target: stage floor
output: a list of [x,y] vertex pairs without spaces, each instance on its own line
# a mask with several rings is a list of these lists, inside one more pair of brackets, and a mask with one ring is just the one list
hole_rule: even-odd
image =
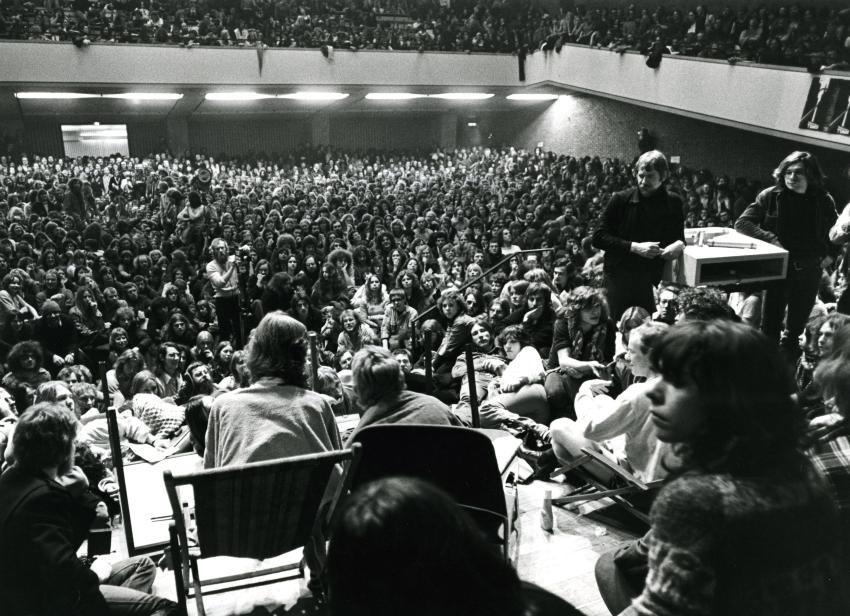
[[[552,490],[554,497],[566,490],[566,486],[553,482],[536,481],[528,486],[518,486],[520,507],[517,567],[521,578],[533,582],[565,599],[589,616],[609,616],[597,590],[593,571],[597,556],[638,534],[583,515],[556,507],[554,511],[555,526],[553,534],[542,531],[540,524],[540,512],[546,489]],[[304,580],[297,579],[232,592],[205,596],[205,605],[208,616],[232,616],[274,614],[323,614],[314,607]],[[159,595],[175,598],[173,575],[171,571],[160,571],[154,590]],[[210,571],[226,566],[228,571],[232,571],[233,559],[212,559],[207,564]],[[298,560],[301,554],[297,551],[280,559]],[[188,602],[190,616],[195,614],[194,598]],[[525,476],[528,471],[521,461],[520,476]],[[241,565],[254,566],[252,561],[237,561]]]

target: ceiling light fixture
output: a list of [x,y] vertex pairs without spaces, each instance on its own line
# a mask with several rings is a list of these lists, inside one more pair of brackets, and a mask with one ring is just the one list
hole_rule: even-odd
[[346,99],[349,95],[348,93],[334,92],[306,91],[297,92],[288,94],[278,95],[277,98],[283,99],[307,101],[331,101]]
[[387,92],[371,92],[366,94],[365,98],[371,100],[408,100],[428,97],[424,94],[400,92],[395,93]]
[[103,98],[120,99],[138,101],[155,101],[178,100],[183,98],[183,94],[179,93],[130,93],[102,94]]
[[272,98],[274,98],[274,95],[254,92],[242,91],[238,92],[225,92],[207,93],[204,99],[214,101],[251,101]]
[[556,100],[559,96],[556,94],[534,93],[521,93],[517,94],[512,94],[505,97],[509,100],[528,101],[543,101]]
[[446,100],[483,100],[491,98],[495,95],[491,93],[458,92],[454,93],[430,94],[428,97]]
[[99,94],[83,93],[73,92],[15,92],[15,97],[19,99],[49,100],[72,99],[97,98],[101,96]]

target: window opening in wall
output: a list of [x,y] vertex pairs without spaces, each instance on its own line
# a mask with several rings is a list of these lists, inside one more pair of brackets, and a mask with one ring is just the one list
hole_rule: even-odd
[[123,124],[102,124],[97,123],[82,125],[61,125],[65,156],[70,157],[92,156],[97,157],[103,157],[118,154],[129,156],[129,151],[127,135],[127,126]]

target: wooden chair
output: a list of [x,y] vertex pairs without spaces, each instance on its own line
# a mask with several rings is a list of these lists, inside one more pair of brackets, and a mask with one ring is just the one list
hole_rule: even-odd
[[474,429],[450,426],[410,424],[384,424],[366,427],[355,434],[354,442],[363,445],[364,455],[350,478],[352,488],[374,480],[392,476],[410,476],[429,481],[447,492],[463,508],[468,512],[491,541],[500,545],[505,556],[509,559],[511,534],[516,530],[515,523],[518,513],[518,494],[515,486],[510,486],[513,494],[507,498],[504,484],[494,448],[488,436]]
[[[609,498],[626,511],[644,523],[649,524],[649,518],[646,512],[632,504],[626,497],[631,494],[644,493],[662,486],[663,480],[644,482],[634,475],[602,454],[592,449],[586,448],[581,450],[583,455],[572,462],[555,470],[549,477],[553,479],[570,471],[575,473],[585,481],[586,485],[557,498],[552,498],[552,504],[560,506],[574,503],[594,501]],[[595,478],[593,474],[582,467],[592,461],[604,466],[620,480],[621,485],[614,487],[607,486]]]
[[[175,475],[168,471],[163,472],[166,489],[173,511],[170,542],[179,601],[183,610],[191,587],[196,601],[198,616],[204,616],[203,586],[229,584],[245,580],[241,586],[265,583],[279,579],[257,582],[257,578],[299,569],[300,576],[304,570],[296,563],[233,575],[200,580],[197,560],[215,556],[243,557],[261,560],[283,554],[299,547],[312,545],[320,552],[316,555],[323,561],[324,542],[314,540],[334,514],[339,497],[347,491],[349,474],[356,468],[361,448],[356,445],[347,450],[307,455]],[[180,486],[191,486],[195,508],[186,507],[177,490]],[[331,494],[325,494],[332,487],[336,464],[343,464],[346,468]]]

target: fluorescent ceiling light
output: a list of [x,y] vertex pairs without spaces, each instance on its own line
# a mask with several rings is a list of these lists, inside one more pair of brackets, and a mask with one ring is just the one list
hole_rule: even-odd
[[432,94],[428,97],[448,100],[482,100],[491,98],[495,95],[491,93],[458,92],[456,93],[450,93]]
[[52,99],[74,99],[95,98],[100,97],[100,94],[81,93],[71,92],[18,92],[14,95],[19,99],[43,99],[47,100]]
[[182,99],[183,94],[177,93],[140,93],[129,93],[107,94],[103,94],[103,98],[121,99],[139,101],[174,100]]
[[478,126],[477,122],[467,122],[467,126],[470,127],[476,127]]
[[277,98],[284,99],[308,101],[328,101],[341,100],[346,98],[350,95],[347,93],[311,91],[302,91],[289,94],[278,95]]
[[206,100],[221,101],[250,101],[270,98],[274,98],[274,95],[242,91],[244,92],[229,92],[207,93],[205,96]]
[[532,93],[523,93],[519,94],[512,94],[505,97],[509,100],[530,101],[541,101],[554,100],[558,98],[558,94]]
[[365,98],[372,100],[408,100],[413,99],[424,98],[428,95],[423,94],[407,93],[401,92],[395,93],[385,92],[381,93],[377,92],[373,93],[371,92],[366,94]]

